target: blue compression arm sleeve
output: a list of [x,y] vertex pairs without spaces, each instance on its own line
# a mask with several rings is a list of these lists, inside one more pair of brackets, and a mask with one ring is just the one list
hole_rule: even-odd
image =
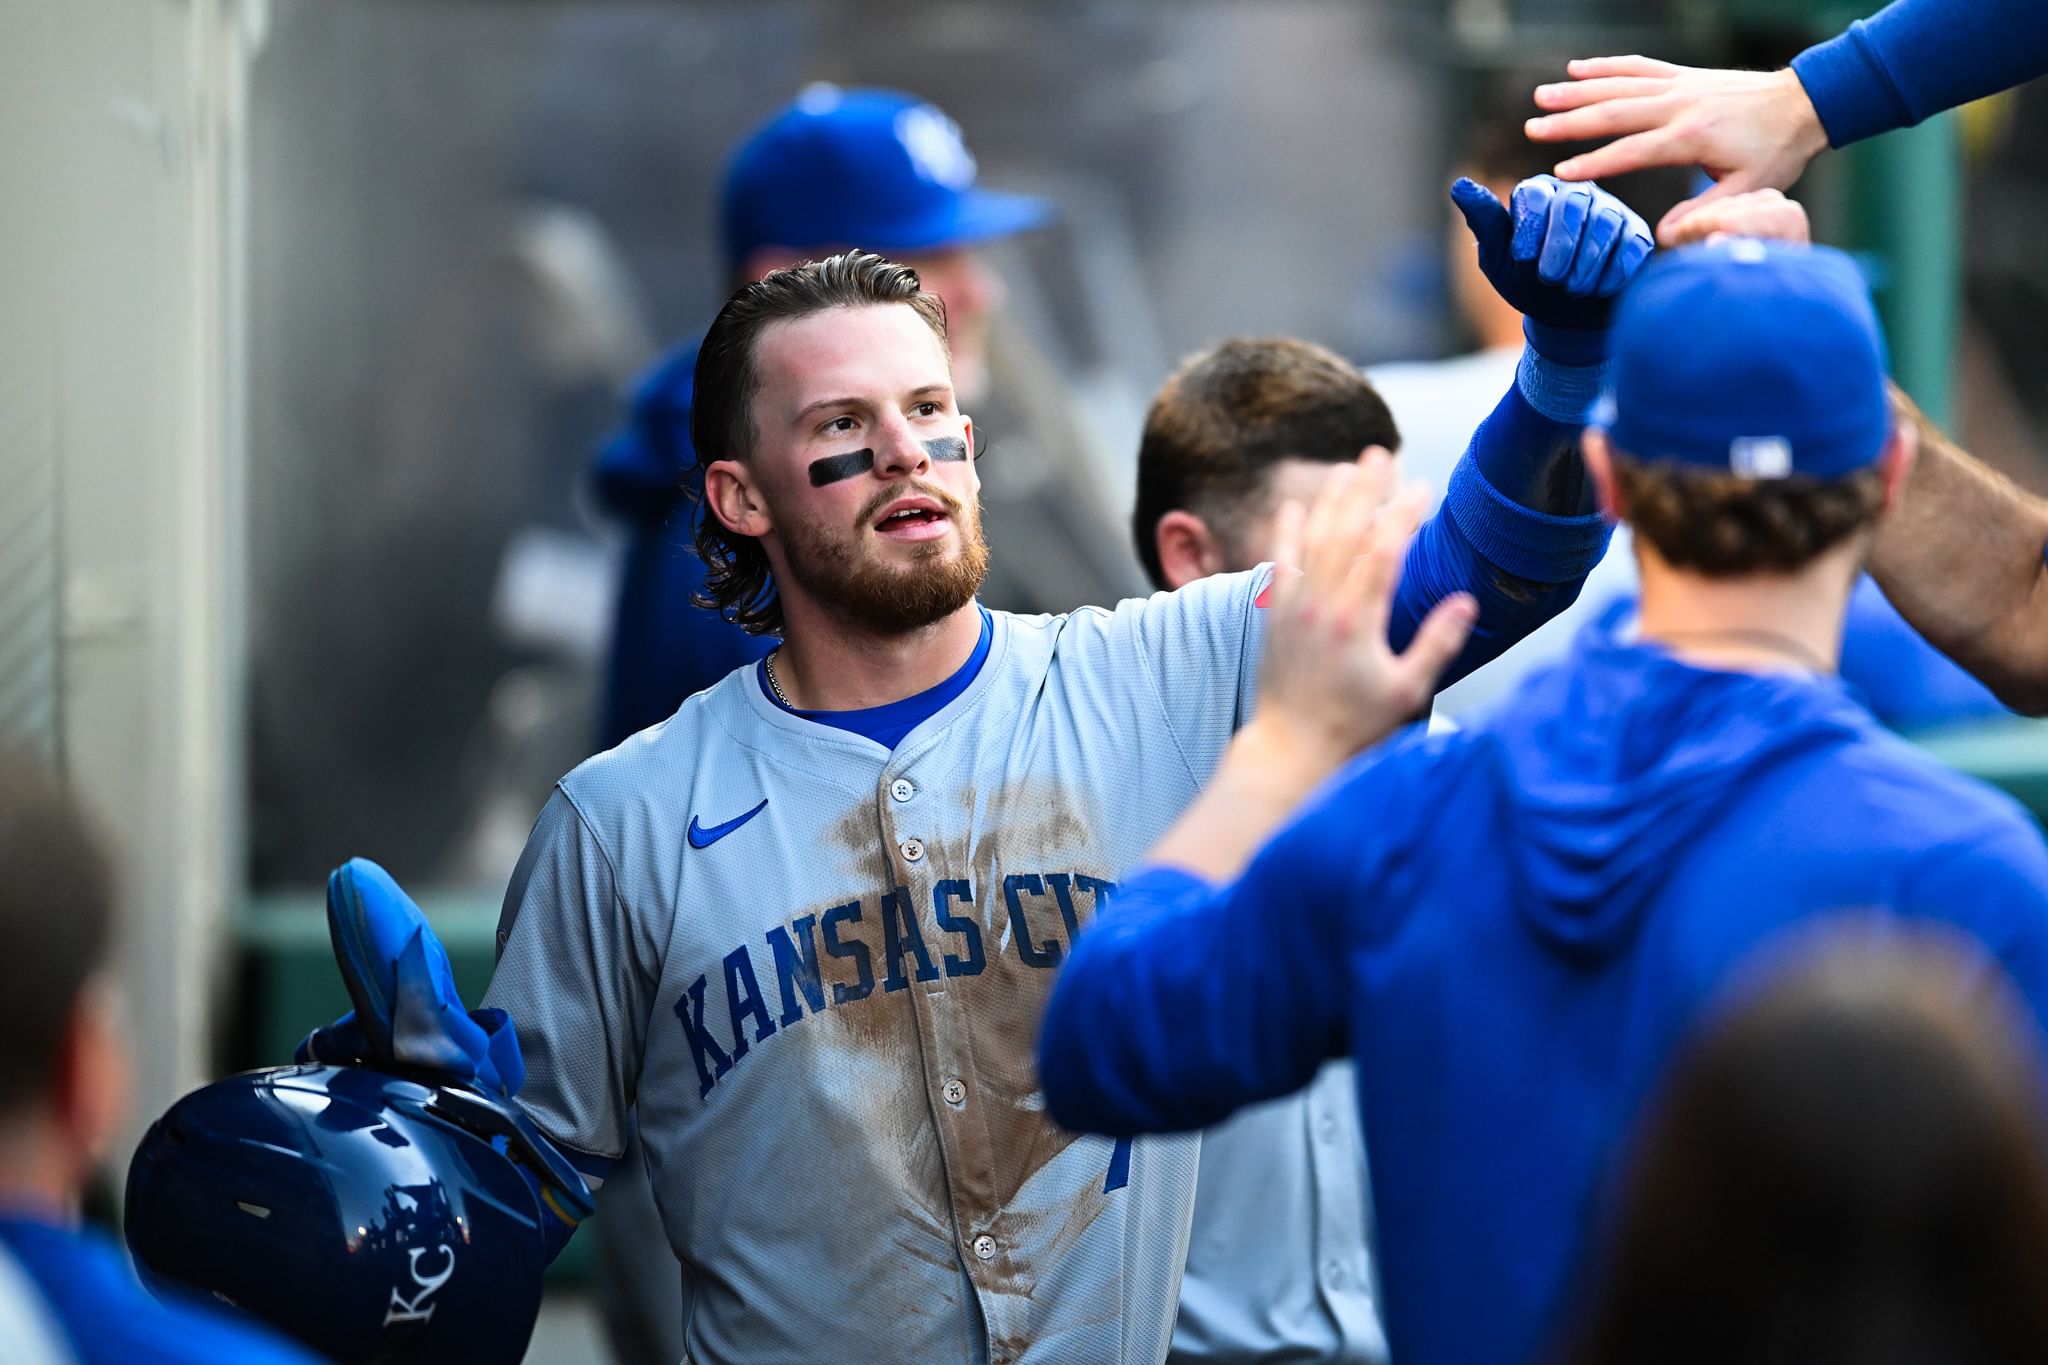
[[1869,19],[1854,22],[1839,36],[1809,48],[1791,63],[1813,104],[1831,145],[1837,147],[1917,122],[1938,112],[1996,92],[2048,72],[2048,5],[2039,0],[1897,0]]
[[1604,375],[1604,365],[1561,366],[1527,350],[1514,386],[1482,424],[1452,475],[1442,508],[1419,532],[1406,559],[1390,617],[1389,638],[1396,650],[1405,649],[1430,608],[1454,592],[1469,591],[1479,604],[1478,621],[1466,646],[1439,684],[1447,686],[1486,663],[1569,606],[1605,551],[1612,529],[1595,509],[1595,497],[1577,448],[1580,431]]

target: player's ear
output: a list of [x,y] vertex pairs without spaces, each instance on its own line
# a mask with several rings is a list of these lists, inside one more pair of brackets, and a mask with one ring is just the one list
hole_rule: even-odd
[[1162,515],[1153,531],[1166,587],[1174,589],[1223,571],[1226,565],[1219,540],[1201,517],[1186,509],[1174,509]]
[[979,470],[980,448],[977,444],[977,438],[972,418],[962,412],[961,419],[963,426],[962,436],[969,454],[970,473],[973,486],[978,493],[981,486]]
[[772,518],[749,469],[740,460],[718,460],[705,467],[705,505],[724,527],[735,534],[756,537],[773,530]]
[[119,995],[110,978],[101,973],[88,981],[75,1000],[66,1025],[51,1093],[54,1110],[68,1140],[67,1149],[80,1161],[82,1171],[97,1163],[116,1139],[126,1115],[126,1100],[132,1081],[121,1018]]
[[1626,510],[1621,504],[1614,481],[1610,447],[1601,428],[1588,427],[1581,434],[1581,452],[1589,475],[1593,482],[1599,510],[1611,522],[1618,523],[1626,517]]
[[1910,422],[1896,420],[1879,461],[1883,482],[1882,513],[1887,514],[1895,508],[1903,495],[1918,453],[1918,429]]

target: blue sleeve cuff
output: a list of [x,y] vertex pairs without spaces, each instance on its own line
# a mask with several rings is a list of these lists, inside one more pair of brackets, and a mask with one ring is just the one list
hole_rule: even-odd
[[[1584,426],[1611,373],[1612,363],[1604,357],[1605,332],[1573,334],[1580,336],[1599,336],[1602,340],[1601,355],[1584,363],[1565,363],[1531,343],[1524,350],[1516,373],[1516,387],[1534,410],[1552,421]],[[1525,329],[1536,326],[1525,321]]]
[[1880,58],[1864,21],[1856,20],[1840,35],[1804,50],[1790,64],[1814,106],[1831,146],[1837,148],[1919,121]]
[[1443,509],[1482,558],[1513,577],[1540,584],[1564,584],[1583,579],[1604,555],[1613,528],[1600,513],[1566,517],[1533,510],[1508,498],[1488,483],[1474,461],[1466,458],[1454,468],[1446,493]]
[[1582,328],[1562,328],[1525,317],[1523,324],[1524,336],[1529,348],[1548,361],[1570,367],[1594,366],[1607,361],[1610,350],[1610,333],[1608,327]]

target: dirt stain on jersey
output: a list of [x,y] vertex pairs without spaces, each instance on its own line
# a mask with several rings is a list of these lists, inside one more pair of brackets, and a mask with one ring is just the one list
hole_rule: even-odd
[[[866,1140],[930,1156],[909,1168],[899,1250],[931,1265],[965,1266],[989,1308],[997,1357],[1016,1359],[1029,1344],[1033,1289],[1047,1268],[1072,1249],[1109,1205],[1102,1171],[1088,1170],[1065,1196],[1019,1200],[1023,1191],[1078,1140],[1047,1118],[1035,1064],[1036,1037],[1056,970],[1026,962],[1015,937],[1027,931],[1038,954],[1065,956],[1072,935],[1045,874],[1088,874],[1107,882],[1116,875],[1091,832],[1101,828],[1098,793],[1081,802],[1055,783],[1013,782],[988,792],[962,792],[969,809],[948,812],[940,828],[884,830],[884,805],[861,803],[829,827],[830,857],[843,851],[874,874],[858,923],[840,919],[840,944],[861,943],[869,953],[876,988],[867,998],[832,1008],[847,1040],[890,1060],[907,1084],[881,1086],[861,1103]],[[942,880],[965,880],[972,886],[973,903],[953,902],[954,914],[972,914],[980,931],[982,971],[884,993],[881,982],[889,967],[880,899],[885,887],[907,889],[909,911],[935,963],[962,944],[938,925],[932,894]],[[1012,914],[1004,879],[1020,874],[1038,878],[1039,892],[1019,888],[1022,928]],[[982,1234],[995,1238],[997,1253],[986,1261],[960,1251]],[[827,982],[851,982],[848,962],[820,956]],[[1083,922],[1097,910],[1093,895],[1074,891],[1068,901]],[[965,1083],[965,1102],[948,1104],[940,1092],[946,1079]],[[922,857],[910,862],[891,838],[920,838]],[[1120,1296],[1104,1285],[1107,1316]]]

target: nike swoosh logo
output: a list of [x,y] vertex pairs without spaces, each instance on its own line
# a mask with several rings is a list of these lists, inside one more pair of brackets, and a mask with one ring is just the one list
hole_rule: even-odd
[[701,849],[706,848],[743,826],[762,811],[768,803],[765,798],[756,807],[729,821],[707,828],[701,827],[696,817],[692,817],[687,832],[688,841],[693,848]]

